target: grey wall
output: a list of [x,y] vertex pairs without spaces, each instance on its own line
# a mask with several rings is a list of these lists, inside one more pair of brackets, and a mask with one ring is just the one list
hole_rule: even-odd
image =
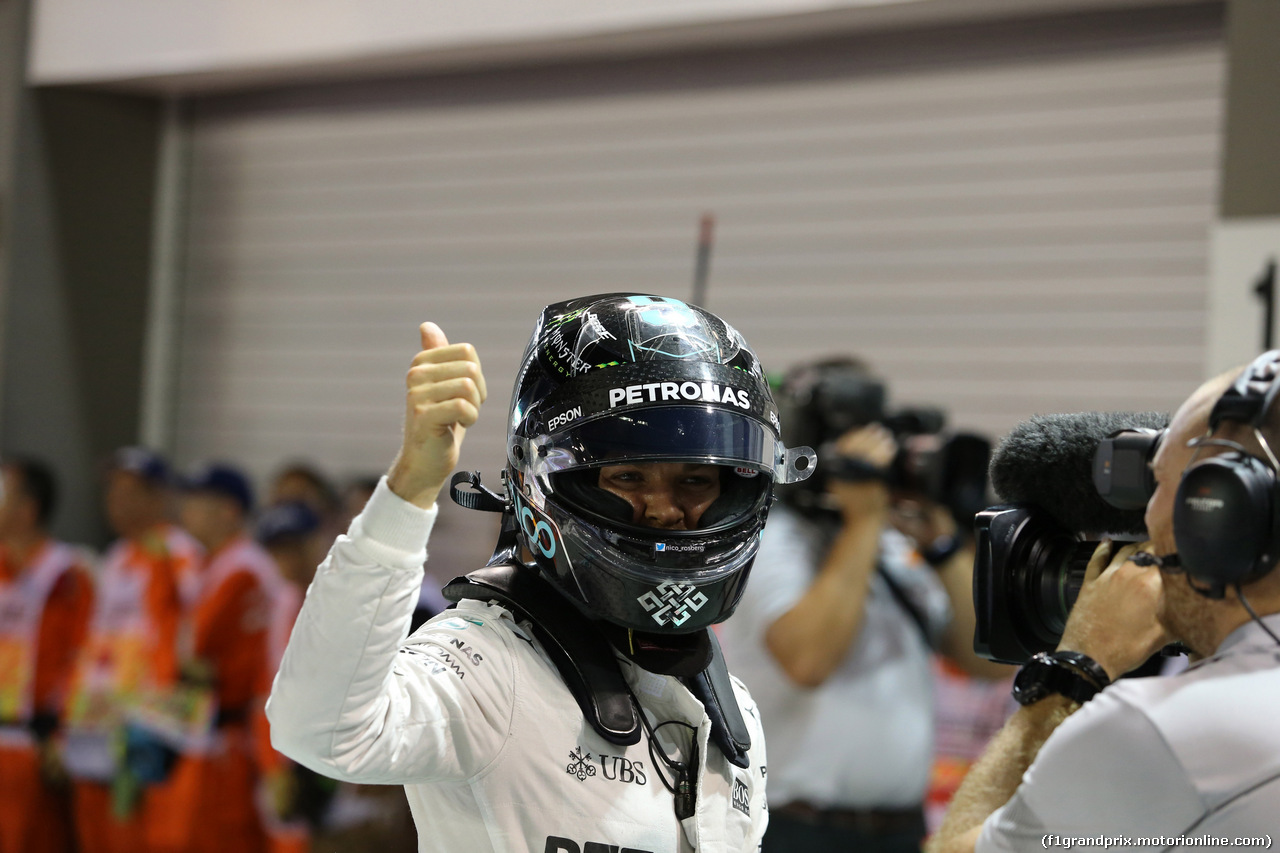
[[[954,426],[999,435],[1034,412],[1174,407],[1201,379],[1208,228],[1215,217],[1223,83],[1221,7],[1207,4],[812,40],[800,45],[295,88],[198,101],[192,105],[191,164],[174,450],[178,462],[229,457],[264,482],[284,460],[302,455],[341,475],[385,469],[398,443],[404,371],[416,347],[416,323],[428,318],[479,349],[493,394],[463,451],[462,465],[493,474],[501,466],[505,404],[532,318],[543,304],[575,294],[615,290],[687,294],[698,215],[712,209],[719,219],[708,303],[742,331],[771,371],[820,354],[856,351],[890,379],[892,403],[944,405]],[[466,569],[487,557],[492,536],[458,532],[436,543],[470,542],[475,553],[435,554],[432,565]]]
[[1228,75],[1220,213],[1223,218],[1273,216],[1280,213],[1280,122],[1280,30],[1280,3],[1275,0],[1231,0],[1227,8]]
[[[12,216],[12,188],[16,115],[22,80],[23,48],[27,5],[25,0],[9,0],[0,4],[0,358],[3,360],[8,261],[12,239],[11,228]],[[0,388],[3,387],[4,367],[0,359]],[[0,438],[3,434],[4,422],[0,418]]]
[[1226,5],[1225,36],[1227,51],[1226,101],[1223,125],[1218,219],[1213,228],[1207,311],[1205,374],[1212,375],[1245,364],[1261,350],[1269,330],[1273,347],[1280,340],[1274,319],[1268,331],[1264,305],[1254,290],[1270,263],[1280,260],[1280,110],[1280,3],[1275,0],[1232,0]]
[[9,134],[12,146],[7,253],[3,260],[6,295],[3,347],[3,389],[0,398],[0,451],[35,455],[52,462],[63,485],[63,502],[53,525],[60,536],[99,545],[106,539],[98,507],[97,463],[115,446],[137,440],[140,382],[148,287],[152,204],[159,107],[151,100],[90,92],[19,89]]

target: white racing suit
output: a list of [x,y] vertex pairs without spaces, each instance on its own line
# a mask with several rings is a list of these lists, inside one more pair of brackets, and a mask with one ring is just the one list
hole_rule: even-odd
[[732,683],[751,737],[748,770],[733,766],[709,739],[711,724],[700,702],[675,678],[648,672],[618,656],[623,675],[654,728],[673,719],[693,726],[668,725],[658,728],[652,756],[662,750],[673,760],[688,758],[692,739],[697,741],[696,803],[694,815],[680,822],[659,773],[672,782],[674,774],[650,755],[648,734],[633,746],[612,745],[591,728],[531,629],[496,604],[465,600],[405,638],[423,577],[426,540],[436,513],[419,509],[390,493],[384,480],[345,536],[340,536],[316,574],[288,644],[267,708],[273,745],[285,755],[321,773],[346,781],[404,785],[419,833],[419,850],[463,853],[649,853],[757,851],[766,825],[764,740],[754,703],[738,680]]

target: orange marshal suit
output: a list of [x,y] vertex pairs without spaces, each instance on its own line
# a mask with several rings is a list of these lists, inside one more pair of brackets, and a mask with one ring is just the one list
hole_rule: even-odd
[[67,712],[67,761],[75,780],[76,828],[81,853],[143,853],[146,849],[144,828],[152,791],[146,789],[133,805],[113,804],[111,781],[118,772],[117,742],[123,714],[142,691],[171,688],[178,676],[178,636],[185,609],[181,591],[197,582],[203,550],[193,538],[174,525],[160,524],[138,537],[116,542],[108,552],[100,568],[99,593],[87,643],[79,657]]
[[15,565],[11,556],[0,546],[0,853],[61,853],[69,849],[71,824],[70,805],[66,789],[51,783],[47,765],[42,773],[42,754],[51,751],[50,734],[62,712],[76,657],[86,633],[93,604],[93,586],[80,553],[67,545],[46,540],[25,565]]
[[164,808],[156,808],[161,798],[152,797],[147,810],[147,843],[152,853],[262,853],[267,842],[255,801],[259,772],[252,721],[261,711],[264,685],[269,684],[269,630],[279,585],[283,583],[270,556],[254,542],[242,535],[210,555],[196,587],[184,653],[210,672],[218,710],[216,726],[207,744],[181,754],[163,794]]

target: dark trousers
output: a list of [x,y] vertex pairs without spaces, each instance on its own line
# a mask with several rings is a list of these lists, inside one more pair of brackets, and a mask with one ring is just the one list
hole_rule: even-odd
[[877,832],[829,821],[797,818],[779,811],[771,811],[768,827],[762,843],[761,853],[919,853],[925,834],[924,818],[922,812],[917,824],[887,832]]

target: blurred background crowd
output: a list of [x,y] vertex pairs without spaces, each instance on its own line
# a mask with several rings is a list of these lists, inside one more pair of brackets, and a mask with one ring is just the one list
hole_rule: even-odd
[[[333,538],[364,505],[378,478],[355,479],[340,490],[313,466],[297,463],[280,468],[259,498],[249,478],[232,464],[213,463],[180,474],[161,455],[140,447],[119,448],[99,469],[104,516],[116,538],[104,551],[54,540],[48,533],[58,505],[58,481],[49,466],[35,457],[10,456],[0,462],[0,661],[0,842],[5,850],[26,851],[306,851],[315,843],[356,851],[417,849],[401,789],[342,785],[295,765],[272,750],[262,705],[307,586]],[[427,584],[414,616],[415,626],[444,607],[437,585]]]

